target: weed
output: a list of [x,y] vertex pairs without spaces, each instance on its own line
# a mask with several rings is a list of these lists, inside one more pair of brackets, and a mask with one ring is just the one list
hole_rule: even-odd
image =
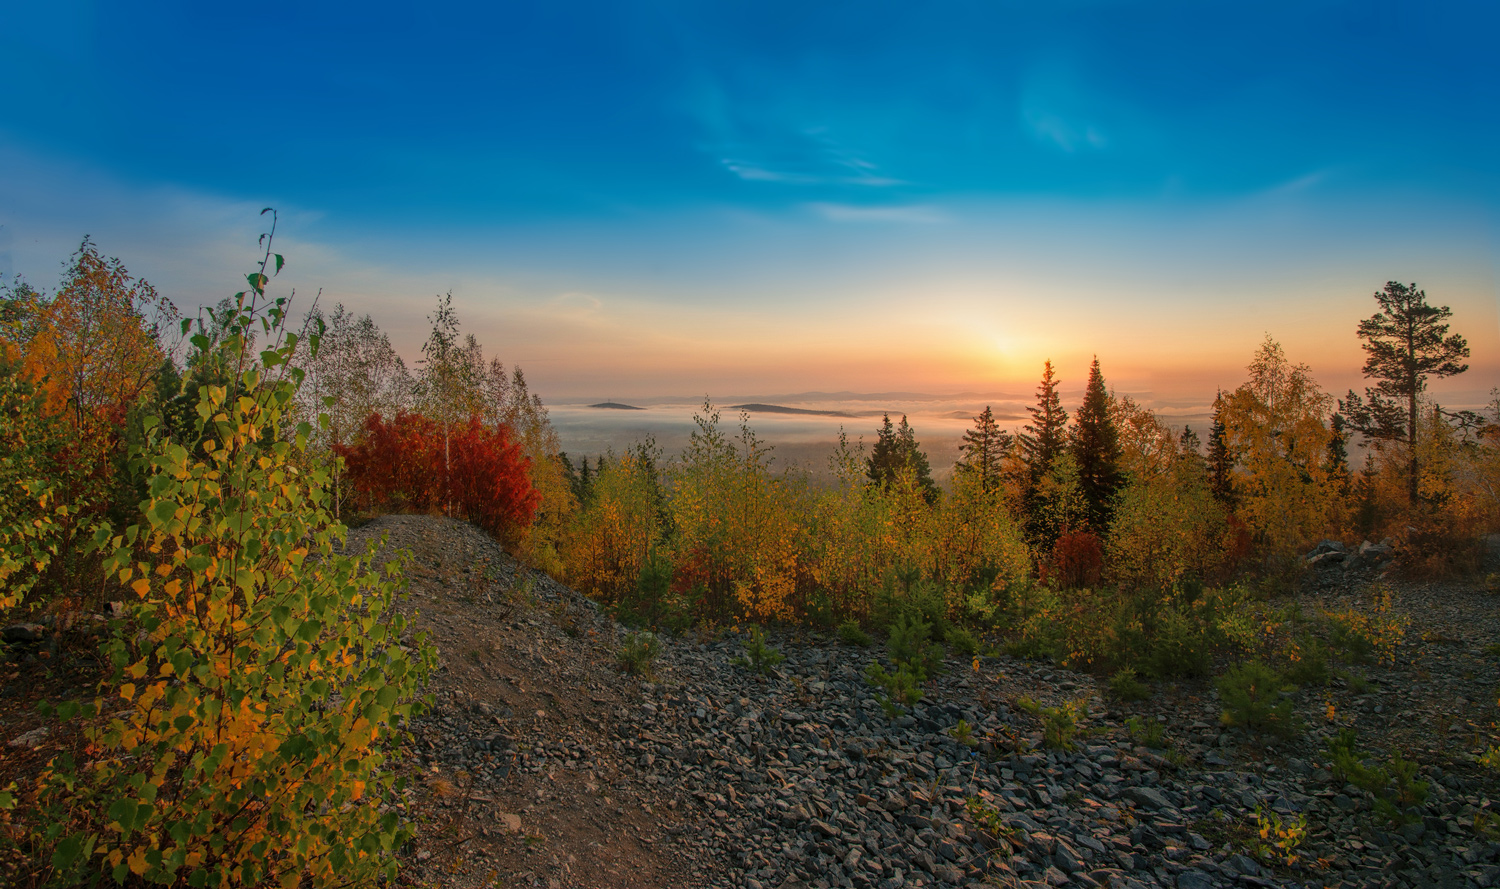
[[1287,681],[1297,685],[1325,685],[1331,677],[1328,662],[1328,652],[1318,640],[1309,637],[1292,645],[1288,653],[1290,664],[1284,674]]
[[770,675],[775,667],[784,661],[785,657],[776,649],[766,643],[764,632],[760,627],[753,627],[748,640],[744,643],[745,657],[734,658],[733,664],[750,667],[761,675]]
[[1500,657],[1500,642],[1486,646],[1484,649],[1485,654],[1492,657]]
[[1016,704],[1020,709],[1039,718],[1042,724],[1043,734],[1043,745],[1050,749],[1068,751],[1075,749],[1073,738],[1079,733],[1079,717],[1083,711],[1082,702],[1067,702],[1057,707],[1045,707],[1033,699],[1027,697],[1017,698]]
[[1473,827],[1476,835],[1487,840],[1494,841],[1500,838],[1500,816],[1489,810],[1480,810],[1475,813],[1473,819]]
[[1124,667],[1116,672],[1109,680],[1109,689],[1114,696],[1123,701],[1138,701],[1148,699],[1151,695],[1151,688],[1139,680],[1136,670],[1131,667]]
[[908,664],[898,663],[893,672],[888,672],[877,663],[872,662],[867,668],[865,675],[868,683],[885,689],[890,698],[903,705],[912,706],[922,700],[923,694],[920,685],[926,679],[923,674]]
[[996,839],[1009,839],[1014,833],[1014,829],[1004,822],[1003,815],[998,808],[988,804],[978,796],[969,796],[965,802],[965,807],[970,817],[979,829]]
[[973,737],[973,727],[966,720],[960,719],[958,723],[950,729],[948,733],[959,743],[964,745],[972,749],[978,746],[978,742]]
[[1130,717],[1126,722],[1126,728],[1132,739],[1138,744],[1154,749],[1163,749],[1167,746],[1164,737],[1164,725],[1154,719],[1148,722],[1136,717]]
[[1251,660],[1231,668],[1216,683],[1224,708],[1221,720],[1225,725],[1238,726],[1267,731],[1282,735],[1290,734],[1294,729],[1292,702],[1281,695],[1287,684],[1284,679],[1263,662]]
[[654,661],[660,650],[660,640],[655,634],[648,631],[639,631],[628,634],[616,657],[618,669],[628,674],[650,678]]
[[1357,695],[1362,695],[1367,693],[1370,688],[1370,684],[1367,678],[1351,671],[1347,671],[1341,675],[1345,680],[1350,690]]
[[1408,810],[1425,802],[1429,788],[1426,782],[1416,780],[1416,764],[1395,754],[1390,757],[1387,766],[1368,764],[1357,749],[1355,732],[1345,727],[1328,744],[1328,753],[1335,776],[1371,794],[1374,798],[1376,812],[1398,825],[1412,820]]
[[891,626],[887,645],[890,658],[898,664],[904,662],[919,670],[924,677],[937,675],[940,671],[944,651],[941,646],[931,642],[932,625],[916,615],[903,612]]
[[959,654],[965,656],[973,656],[979,651],[979,644],[975,637],[968,629],[955,625],[950,625],[945,635],[946,642]]
[[1330,637],[1335,647],[1352,663],[1366,663],[1376,661],[1393,664],[1397,647],[1401,644],[1410,621],[1403,615],[1393,615],[1392,596],[1388,589],[1381,587],[1372,592],[1372,608],[1367,612],[1351,608],[1341,612],[1324,613],[1330,622]]
[[1295,864],[1298,859],[1296,851],[1308,834],[1306,813],[1299,813],[1295,820],[1284,819],[1279,813],[1261,806],[1256,810],[1257,834],[1253,850],[1258,858],[1267,863],[1275,862],[1288,866]]
[[873,641],[871,636],[861,628],[856,621],[850,620],[840,623],[837,629],[837,635],[844,643],[862,648],[870,646]]

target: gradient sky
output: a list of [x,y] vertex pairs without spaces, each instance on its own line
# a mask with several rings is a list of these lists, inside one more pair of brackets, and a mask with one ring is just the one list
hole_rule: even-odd
[[1491,3],[1316,2],[1235,4],[1213,2],[729,3],[250,4],[111,4],[52,0],[0,9],[0,272],[48,288],[84,233],[185,307],[218,300],[250,269],[262,205],[278,207],[284,284],[371,313],[414,358],[436,293],[452,290],[465,327],[501,358],[522,364],[543,399],[825,391],[1030,392],[1048,356],[1075,389],[1096,352],[1112,385],[1156,403],[1204,403],[1218,386],[1236,386],[1255,347],[1268,332],[1334,392],[1360,384],[1356,323],[1375,309],[1371,294],[1390,278],[1419,283],[1471,341],[1473,371],[1435,389],[1449,403],[1474,402],[1499,381],[1500,15]]

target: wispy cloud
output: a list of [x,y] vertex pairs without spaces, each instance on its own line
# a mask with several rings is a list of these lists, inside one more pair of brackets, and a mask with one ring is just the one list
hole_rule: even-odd
[[824,117],[823,113],[807,111],[785,96],[782,101],[742,101],[730,96],[721,84],[707,79],[698,83],[689,109],[704,134],[697,148],[715,159],[725,170],[744,181],[769,182],[800,186],[839,186],[865,188],[883,188],[907,184],[903,179],[892,175],[877,162],[858,135],[851,135],[823,122],[807,123]]
[[1099,98],[1090,95],[1078,84],[1077,79],[1071,72],[1057,65],[1048,65],[1031,72],[1022,90],[1020,110],[1022,128],[1034,139],[1069,154],[1087,150],[1098,151],[1110,147],[1111,141],[1106,128],[1100,119],[1103,115]]

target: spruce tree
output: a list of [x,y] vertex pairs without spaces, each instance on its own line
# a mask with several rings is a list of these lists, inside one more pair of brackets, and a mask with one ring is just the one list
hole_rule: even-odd
[[1222,390],[1216,394],[1209,438],[1207,459],[1211,491],[1217,500],[1227,505],[1232,504],[1233,498],[1231,476],[1234,460],[1229,452],[1223,415],[1225,407]]
[[1350,472],[1348,463],[1347,444],[1348,435],[1345,418],[1339,413],[1334,413],[1330,419],[1331,434],[1327,447],[1327,466],[1330,477],[1337,480],[1343,493],[1348,493],[1350,482]]
[[1023,458],[1030,472],[1030,482],[1033,487],[1046,475],[1056,457],[1062,452],[1067,442],[1067,413],[1062,409],[1057,391],[1057,382],[1052,364],[1048,359],[1044,365],[1044,373],[1037,390],[1037,405],[1028,409],[1033,422],[1025,426],[1020,441]]
[[906,416],[902,416],[899,426],[893,425],[888,414],[884,414],[881,428],[877,432],[877,439],[866,465],[866,476],[874,483],[887,488],[903,470],[910,470],[928,503],[936,502],[938,494],[937,487],[931,478],[929,461],[926,454],[921,450]]
[[1013,437],[999,428],[995,421],[991,408],[987,405],[983,412],[975,417],[974,428],[965,431],[960,448],[960,458],[955,467],[955,472],[971,477],[983,493],[990,494],[1001,487],[1002,460],[1012,445]]
[[1102,534],[1107,528],[1113,512],[1113,501],[1122,481],[1119,468],[1120,452],[1119,435],[1111,415],[1111,398],[1105,387],[1097,356],[1091,366],[1083,401],[1076,415],[1071,441],[1071,450],[1078,468],[1078,479],[1087,507],[1087,520],[1092,530]]

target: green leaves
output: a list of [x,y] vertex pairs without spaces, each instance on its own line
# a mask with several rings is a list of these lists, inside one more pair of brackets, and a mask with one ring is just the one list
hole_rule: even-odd
[[[194,336],[204,366],[221,368],[221,384],[198,386],[196,411],[213,435],[203,446],[177,444],[151,423],[131,455],[146,472],[142,521],[131,534],[93,533],[111,575],[140,594],[106,646],[118,685],[105,700],[128,708],[107,723],[86,729],[95,758],[80,768],[59,758],[38,799],[58,826],[51,864],[59,883],[96,882],[100,876],[189,885],[258,884],[274,878],[315,887],[365,883],[390,872],[406,831],[378,810],[393,784],[381,750],[393,730],[391,712],[410,706],[436,659],[423,641],[410,651],[386,647],[392,632],[365,630],[370,615],[389,613],[401,576],[387,580],[360,561],[335,550],[334,520],[325,509],[328,472],[289,437],[288,411],[296,391],[295,339],[282,336],[286,309],[245,306],[241,296],[225,337]],[[245,371],[244,332],[263,319],[273,344]],[[269,278],[257,271],[245,277],[259,296]],[[268,247],[263,267],[285,265]],[[355,720],[362,708],[374,713],[368,724]],[[15,804],[6,790],[0,808]],[[270,369],[287,368],[279,380]]]

